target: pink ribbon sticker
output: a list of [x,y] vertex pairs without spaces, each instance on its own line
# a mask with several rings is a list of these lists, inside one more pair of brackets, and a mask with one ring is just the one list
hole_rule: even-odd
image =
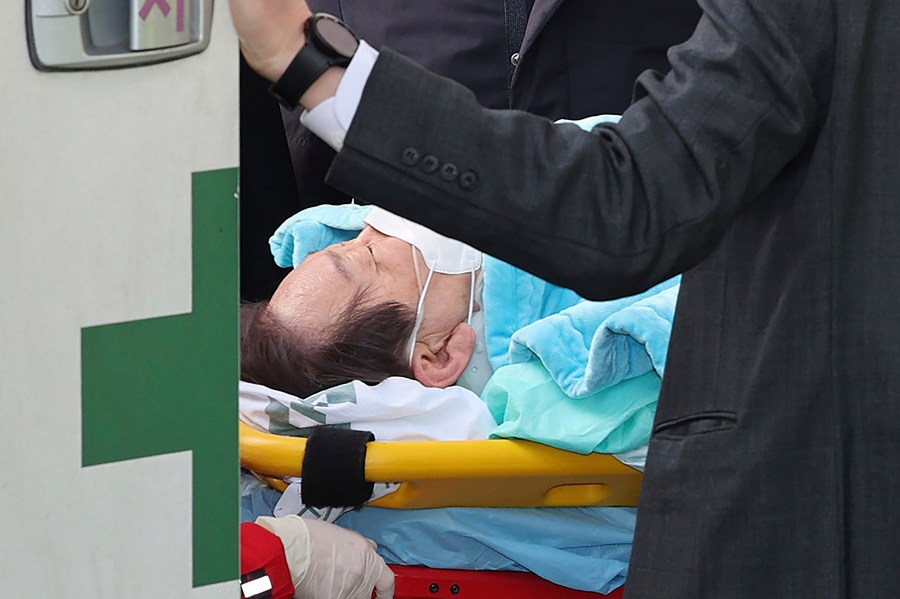
[[[146,20],[154,6],[158,6],[162,12],[164,17],[167,17],[171,9],[171,8],[167,0],[146,0],[139,12],[139,14],[142,20]],[[179,20],[179,26],[178,31],[183,31],[183,6],[184,0],[178,0],[179,8],[178,14]]]
[[184,32],[185,8],[185,0],[177,0],[176,11],[176,31],[180,32]]

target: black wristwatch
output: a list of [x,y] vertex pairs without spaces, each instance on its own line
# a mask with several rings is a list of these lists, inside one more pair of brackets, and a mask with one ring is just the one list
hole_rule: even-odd
[[331,66],[347,66],[358,48],[360,39],[337,17],[324,13],[316,13],[309,17],[303,27],[306,39],[306,43],[300,50],[280,78],[270,86],[269,92],[276,97],[281,104],[290,109],[297,107],[300,98],[313,83]]

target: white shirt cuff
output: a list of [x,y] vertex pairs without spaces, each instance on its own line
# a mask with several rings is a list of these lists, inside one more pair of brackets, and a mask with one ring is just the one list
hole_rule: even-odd
[[311,110],[302,112],[300,119],[302,124],[336,150],[340,151],[343,145],[344,139],[357,110],[365,85],[378,57],[379,53],[365,42],[361,41],[359,46],[338,85],[335,96],[325,100]]

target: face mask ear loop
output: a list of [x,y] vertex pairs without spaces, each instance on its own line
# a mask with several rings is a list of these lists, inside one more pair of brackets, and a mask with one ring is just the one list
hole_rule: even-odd
[[467,318],[466,323],[471,324],[472,317],[474,305],[475,285],[475,273],[474,269],[471,273],[470,298]]
[[416,320],[410,341],[409,354],[409,365],[412,369],[416,340],[417,334],[423,321],[424,313],[424,303],[428,289],[434,273],[434,269],[429,269],[429,272],[417,306],[416,315]]
[[417,284],[420,289],[422,288],[422,281],[416,252],[416,248],[414,245],[410,244],[412,255],[412,259],[417,280]]

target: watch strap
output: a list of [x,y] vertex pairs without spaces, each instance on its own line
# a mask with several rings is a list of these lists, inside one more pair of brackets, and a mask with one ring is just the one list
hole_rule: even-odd
[[340,63],[335,58],[327,56],[322,52],[307,37],[307,42],[299,51],[280,78],[269,87],[269,92],[277,98],[280,103],[290,110],[298,106],[300,98],[306,91],[329,67]]

